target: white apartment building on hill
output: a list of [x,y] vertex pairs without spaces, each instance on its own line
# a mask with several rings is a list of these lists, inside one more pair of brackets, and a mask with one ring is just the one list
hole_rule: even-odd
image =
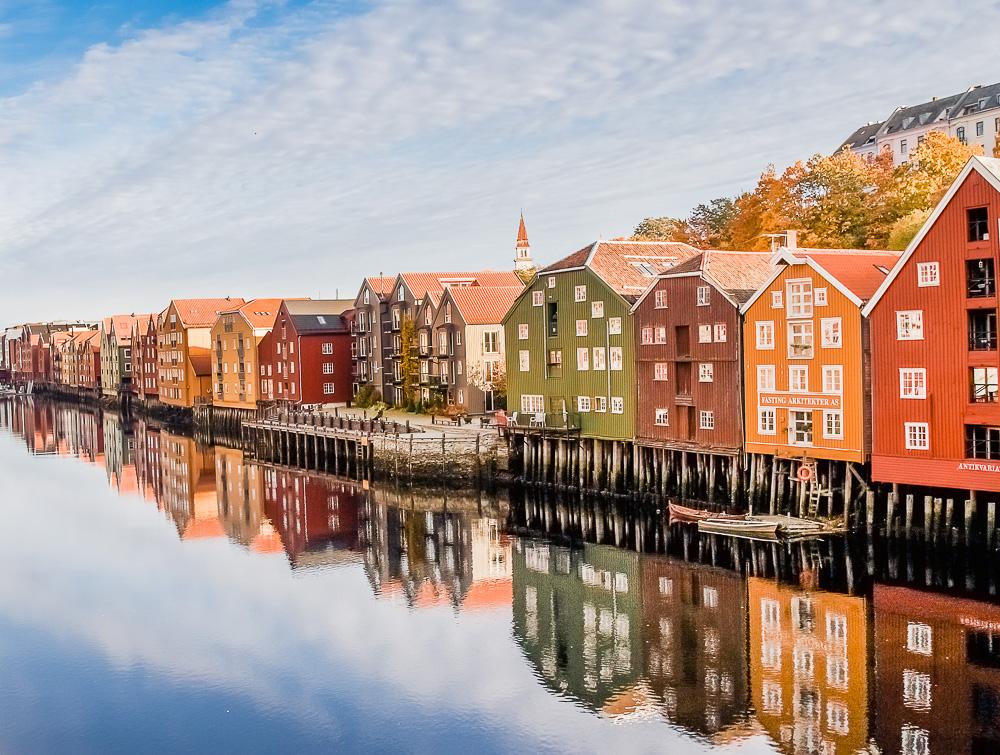
[[1000,132],[1000,83],[989,85],[976,85],[959,94],[938,98],[917,105],[896,107],[885,120],[860,126],[837,150],[848,148],[860,155],[873,157],[885,148],[890,150],[897,165],[906,161],[919,142],[931,131],[942,131],[968,144],[981,145],[986,156],[991,156]]

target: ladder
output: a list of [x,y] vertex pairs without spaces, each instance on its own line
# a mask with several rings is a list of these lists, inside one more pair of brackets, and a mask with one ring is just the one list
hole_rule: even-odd
[[818,518],[818,512],[820,499],[823,491],[815,477],[809,484],[807,494],[808,498],[807,507],[807,516],[810,520]]

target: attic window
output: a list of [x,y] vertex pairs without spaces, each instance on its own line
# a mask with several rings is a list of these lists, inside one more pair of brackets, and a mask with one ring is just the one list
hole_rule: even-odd
[[887,275],[890,271],[889,268],[886,267],[882,265],[875,265],[876,269],[883,273]]
[[656,273],[655,269],[647,262],[643,262],[631,262],[631,265],[635,268],[642,274],[647,277],[654,277]]
[[319,315],[318,317],[317,315],[317,320],[319,324],[324,325],[326,324],[326,320],[324,316]]
[[902,128],[905,129],[909,128],[912,123],[913,123],[914,119],[913,117],[908,117],[903,120],[902,124]]

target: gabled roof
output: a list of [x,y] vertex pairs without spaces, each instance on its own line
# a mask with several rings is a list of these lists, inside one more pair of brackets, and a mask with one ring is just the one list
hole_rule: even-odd
[[116,345],[120,347],[128,347],[131,343],[131,335],[133,326],[138,322],[142,320],[147,320],[153,315],[147,314],[129,314],[127,315],[115,315],[104,318],[105,334],[113,333],[115,338]]
[[499,325],[517,298],[524,290],[524,286],[508,286],[498,287],[475,286],[471,287],[457,287],[449,289],[444,296],[453,301],[466,325]]
[[616,240],[612,241],[598,241],[544,268],[540,274],[588,268],[627,301],[634,302],[645,290],[653,278],[697,254],[699,250],[683,242],[657,242]]
[[383,298],[390,293],[396,280],[395,276],[370,276],[365,279],[370,288],[377,294]]
[[238,313],[254,329],[268,328],[272,327],[279,308],[284,300],[280,298],[258,298],[250,300],[238,307],[224,311],[220,314]]
[[181,323],[184,327],[211,327],[220,312],[230,310],[243,304],[245,300],[239,297],[227,297],[225,298],[188,299],[175,299],[171,302],[175,308]]
[[864,146],[870,143],[874,143],[877,134],[885,123],[881,121],[863,125],[850,135],[837,149],[838,152],[845,148],[856,149]]
[[677,277],[698,276],[710,283],[738,308],[772,277],[776,269],[772,261],[772,253],[751,251],[705,250],[670,269],[653,280],[633,307],[633,311],[655,288],[659,280]]
[[520,280],[513,271],[480,270],[482,271],[450,272],[399,273],[398,279],[402,281],[413,296],[415,300],[420,300],[428,293],[441,293],[450,286],[459,284],[466,285],[491,286],[511,286],[520,284]]
[[285,300],[283,304],[298,332],[337,332],[349,329],[342,316],[345,312],[353,307],[355,300],[320,300],[306,299],[304,300]]
[[772,263],[776,265],[775,271],[741,307],[741,312],[745,313],[779,275],[787,265],[806,264],[860,308],[871,298],[899,257],[899,252],[876,250],[782,248],[772,258]]
[[864,315],[869,315],[937,220],[964,182],[973,171],[978,172],[996,191],[1000,192],[1000,159],[988,157],[973,156],[968,161],[949,189],[939,202],[934,210],[914,237],[891,270],[871,297],[864,309]]

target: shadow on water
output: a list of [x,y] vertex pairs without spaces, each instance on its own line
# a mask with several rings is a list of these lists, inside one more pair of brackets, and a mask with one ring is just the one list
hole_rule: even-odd
[[707,747],[738,744],[755,739],[786,753],[1000,753],[1000,608],[996,601],[997,554],[949,540],[908,540],[842,536],[790,543],[760,543],[709,535],[667,521],[662,510],[577,497],[527,492],[459,494],[375,486],[336,477],[246,461],[238,450],[198,445],[193,439],[139,420],[123,424],[116,415],[40,401],[0,401],[0,429],[24,441],[29,453],[70,456],[104,467],[109,484],[120,493],[142,496],[158,508],[182,541],[223,538],[254,554],[283,554],[292,571],[358,566],[378,599],[401,600],[414,611],[440,606],[458,613],[498,607],[512,611],[511,632],[525,662],[543,688],[594,715],[621,720],[660,721]]

